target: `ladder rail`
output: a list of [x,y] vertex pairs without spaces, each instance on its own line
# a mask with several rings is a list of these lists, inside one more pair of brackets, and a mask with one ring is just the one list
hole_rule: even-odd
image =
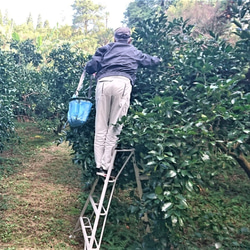
[[[142,197],[142,189],[139,172],[139,168],[137,166],[135,158],[135,149],[115,149],[111,161],[111,166],[108,170],[107,175],[104,181],[102,191],[100,196],[99,194],[99,201],[95,201],[93,195],[99,180],[99,175],[93,184],[89,195],[82,210],[73,232],[74,233],[82,229],[85,245],[84,243],[84,250],[100,250],[100,248],[103,236],[109,210],[114,192],[117,180],[130,159],[132,158],[132,161],[136,179],[140,200]],[[114,179],[110,178],[117,152],[130,152],[122,166]],[[93,210],[91,217],[83,217],[90,202]],[[109,184],[112,184],[112,187],[108,196],[106,192]],[[108,203],[104,206],[104,201],[105,197],[108,198]],[[101,216],[103,218],[101,226],[99,224]],[[101,229],[97,236],[97,229],[101,227]]]
[[[83,217],[84,214],[86,210],[89,203],[90,197],[93,193],[98,182],[99,178],[99,176],[95,181],[92,187],[89,195],[81,212],[80,217],[80,218]],[[74,233],[78,231],[79,231],[80,221],[78,220],[74,229],[73,232]]]
[[[92,236],[92,228],[91,223],[89,219],[90,218],[84,217],[80,217],[79,220],[82,228],[86,229],[86,228],[90,229],[90,230]],[[82,230],[83,235],[84,239],[88,239],[89,235],[88,237],[87,230]],[[88,250],[89,247],[89,242],[85,240],[85,245]],[[86,226],[85,225],[85,224],[83,220],[84,219],[86,219],[89,225],[88,227]]]
[[108,214],[108,213],[112,199],[116,184],[117,179],[117,177],[114,181],[110,195],[107,207],[106,209],[107,211],[106,217],[105,215],[104,219],[101,232],[100,237],[100,241],[99,239],[100,245],[103,237],[105,227]]
[[127,164],[131,157],[134,153],[134,149],[128,149],[126,150],[117,150],[117,152],[121,152],[124,151],[129,152],[130,150],[130,153],[123,165],[118,173],[116,177],[117,180],[119,176]]
[[[114,162],[116,155],[117,151],[115,149],[113,155],[111,162],[111,166],[113,166],[109,168],[108,171],[107,175],[105,179],[103,188],[99,202],[98,210],[97,211],[96,218],[94,223],[92,235],[94,237],[91,237],[90,244],[91,248],[93,245],[97,229],[100,217],[100,214],[104,200],[106,192],[108,186],[111,173],[114,163]],[[108,213],[108,211],[105,216],[106,218]],[[99,244],[101,243],[100,241]]]

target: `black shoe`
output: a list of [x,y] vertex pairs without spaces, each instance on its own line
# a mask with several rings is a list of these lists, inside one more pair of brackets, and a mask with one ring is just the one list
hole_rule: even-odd
[[113,169],[112,168],[110,178],[115,179],[117,175],[116,171]]
[[107,171],[105,170],[101,167],[102,168],[97,168],[97,170],[96,174],[100,176],[106,177],[107,175]]

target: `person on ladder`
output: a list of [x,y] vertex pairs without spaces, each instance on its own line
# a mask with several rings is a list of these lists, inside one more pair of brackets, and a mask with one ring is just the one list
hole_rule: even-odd
[[152,67],[156,66],[160,63],[160,59],[156,56],[152,56],[143,53],[131,44],[131,32],[129,28],[125,27],[116,28],[114,35],[114,41],[102,47],[98,48],[91,60],[87,62],[85,69],[88,74],[92,74],[96,73],[97,86],[95,92],[96,106],[95,129],[94,149],[96,166],[97,170],[96,174],[105,177],[110,166],[113,153],[116,147],[118,137],[122,129],[122,125],[116,125],[117,121],[122,117],[126,115],[130,104],[130,98],[132,87],[138,67]]

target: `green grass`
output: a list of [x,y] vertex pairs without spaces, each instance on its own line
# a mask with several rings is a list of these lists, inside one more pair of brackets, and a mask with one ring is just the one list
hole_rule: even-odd
[[25,163],[25,159],[29,157],[34,155],[39,148],[48,146],[52,144],[56,139],[54,135],[50,133],[42,133],[35,124],[31,123],[16,123],[16,131],[19,137],[15,138],[12,138],[6,146],[5,150],[0,154],[0,181],[3,177],[5,178],[21,170]]

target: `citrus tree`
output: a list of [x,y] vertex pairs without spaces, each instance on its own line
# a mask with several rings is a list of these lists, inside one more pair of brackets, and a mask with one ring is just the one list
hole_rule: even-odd
[[15,70],[13,71],[16,75],[16,79],[14,80],[13,85],[15,86],[16,92],[15,100],[13,102],[13,111],[17,118],[22,120],[31,119],[35,114],[35,110],[36,104],[40,98],[41,99],[44,94],[44,87],[42,83],[39,68],[43,60],[42,55],[38,52],[33,40],[29,39],[21,41],[17,33],[13,33],[13,38],[10,42],[10,50],[12,54],[15,64]]
[[[169,22],[164,13],[155,15],[140,24],[140,28],[133,33],[134,45],[144,52],[162,57],[162,64],[155,69],[149,70],[142,69],[138,72],[136,84],[133,89],[131,105],[128,116],[121,121],[125,125],[120,138],[119,147],[134,147],[138,164],[142,173],[150,178],[143,185],[143,199],[131,207],[131,211],[139,216],[148,212],[151,234],[146,236],[144,244],[148,247],[156,247],[164,250],[172,245],[178,246],[182,234],[181,229],[185,222],[189,206],[187,201],[188,193],[199,189],[206,181],[230,166],[236,167],[241,166],[249,176],[249,164],[246,157],[249,153],[249,57],[249,33],[246,18],[249,14],[249,7],[247,2],[239,2],[232,6],[236,23],[239,28],[237,32],[239,39],[235,46],[228,43],[217,35],[211,32],[209,38],[202,37],[194,39],[191,32],[193,27],[181,18]],[[85,170],[86,183],[94,176],[93,141],[94,131],[94,112],[92,112],[89,120],[83,127],[69,131],[67,137],[75,151],[75,161],[82,164]],[[126,172],[119,181],[124,184],[132,180]]]
[[47,62],[41,70],[42,80],[43,84],[46,86],[48,93],[41,102],[39,102],[36,108],[36,113],[41,114],[43,118],[52,120],[56,119],[59,126],[57,132],[60,132],[61,128],[67,120],[66,116],[67,114],[69,101],[75,92],[81,75],[83,70],[84,63],[87,57],[84,52],[80,50],[75,48],[69,44],[62,44],[62,45],[52,50],[46,59]]
[[15,98],[16,90],[15,86],[14,86],[10,83],[13,83],[15,78],[15,63],[13,57],[10,53],[3,51],[0,48],[0,153],[4,148],[6,140],[7,142],[13,134],[14,132],[14,125],[13,118],[12,103]]
[[133,94],[134,101],[131,107],[129,116],[124,121],[126,125],[120,138],[123,144],[135,147],[142,172],[150,177],[144,189],[143,202],[140,206],[142,211],[147,211],[151,219],[151,224],[153,228],[153,238],[159,237],[162,248],[166,247],[168,239],[172,244],[176,241],[170,236],[176,235],[176,228],[181,227],[185,219],[185,211],[188,207],[186,200],[187,192],[197,188],[206,178],[211,177],[222,171],[224,167],[240,165],[249,177],[249,163],[246,157],[249,153],[249,57],[249,22],[246,26],[246,18],[249,12],[249,5],[240,3],[233,6],[235,14],[235,21],[240,28],[237,33],[239,40],[234,47],[211,32],[211,39],[202,38],[194,40],[191,34],[192,26],[188,26],[186,21],[180,19],[169,23],[164,15],[157,16],[141,24],[141,28],[134,33],[136,46],[150,54],[160,55],[163,60],[162,65],[156,69],[151,71],[140,70]]

